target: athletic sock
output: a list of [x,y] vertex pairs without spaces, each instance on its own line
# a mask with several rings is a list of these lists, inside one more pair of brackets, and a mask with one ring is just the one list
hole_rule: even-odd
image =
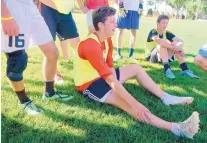
[[169,93],[165,93],[163,97],[161,99],[163,103],[163,104],[167,105],[171,105],[180,104],[184,102],[189,100],[189,101],[194,99],[191,97],[180,97],[168,94]]
[[117,48],[117,52],[120,57],[121,55],[121,48]]
[[47,81],[44,82],[45,86],[45,92],[46,96],[53,96],[55,94],[54,87],[54,81],[46,82]]
[[134,48],[130,48],[129,57],[132,57],[134,52]]
[[182,70],[183,71],[188,70],[188,67],[185,61],[184,63],[180,64],[180,66]]
[[172,124],[171,132],[177,136],[180,136],[181,130],[179,124],[175,123]]
[[169,62],[164,62],[163,64],[165,72],[169,69],[170,69],[170,67]]
[[15,91],[15,92],[17,95],[21,103],[21,104],[32,100],[28,99],[30,98],[28,97],[27,96],[24,88],[22,91]]

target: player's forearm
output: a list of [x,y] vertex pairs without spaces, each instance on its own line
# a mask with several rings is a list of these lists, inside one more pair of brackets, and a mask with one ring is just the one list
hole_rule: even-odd
[[5,2],[3,1],[5,0],[1,0],[1,17],[5,17],[3,18],[8,17],[12,16],[11,15],[7,7],[6,6]]
[[113,76],[116,77],[116,72],[114,68],[111,68]]
[[175,45],[171,44],[165,40],[161,39],[157,40],[155,40],[158,45],[164,48],[174,49],[175,47]]
[[113,91],[132,107],[137,106],[137,103],[140,103],[136,101],[136,99],[131,96],[119,81],[117,80],[116,79],[113,75],[109,75],[111,76],[107,77],[106,81],[109,86],[113,89]]

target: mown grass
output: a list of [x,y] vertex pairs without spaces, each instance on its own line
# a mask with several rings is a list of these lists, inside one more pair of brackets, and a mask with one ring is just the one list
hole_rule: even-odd
[[[151,112],[166,120],[176,122],[185,120],[194,111],[200,112],[201,123],[200,125],[201,131],[196,135],[194,140],[183,140],[176,137],[169,132],[141,123],[137,121],[122,111],[112,106],[106,105],[92,101],[87,98],[82,97],[75,89],[72,76],[72,63],[63,61],[60,55],[59,62],[59,68],[65,81],[64,85],[56,85],[57,90],[74,96],[74,99],[66,103],[57,101],[45,102],[41,102],[42,93],[44,88],[42,80],[42,62],[43,58],[42,54],[38,48],[32,48],[28,50],[29,60],[27,69],[24,73],[24,76],[27,92],[36,105],[44,110],[43,115],[33,117],[25,115],[18,107],[17,98],[9,85],[5,76],[6,57],[2,54],[2,71],[1,92],[2,104],[1,108],[2,122],[2,142],[6,143],[10,142],[29,143],[49,142],[72,143],[125,143],[159,143],[164,142],[168,143],[175,142],[195,142],[202,143],[207,142],[207,74],[199,69],[192,63],[198,49],[206,42],[207,29],[206,22],[193,21],[187,20],[171,20],[169,24],[169,30],[174,32],[178,37],[182,38],[185,42],[186,59],[190,69],[200,76],[200,80],[185,78],[181,76],[179,66],[177,62],[171,64],[176,77],[175,81],[167,79],[163,76],[163,69],[161,65],[148,63],[144,59],[144,47],[147,35],[150,29],[156,27],[156,18],[141,18],[141,28],[137,33],[137,41],[136,45],[135,56],[139,59],[138,62],[161,88],[170,93],[180,96],[193,96],[195,100],[192,105],[186,106],[177,105],[177,106],[166,107],[154,96],[145,90],[133,79],[125,83],[124,86],[136,99],[149,108]],[[81,39],[87,35],[87,28],[85,22],[85,16],[82,14],[73,14],[78,27]],[[126,58],[128,54],[129,38],[129,32],[126,32],[123,39],[123,53]],[[115,64],[116,68],[130,63],[129,59],[125,58]]]

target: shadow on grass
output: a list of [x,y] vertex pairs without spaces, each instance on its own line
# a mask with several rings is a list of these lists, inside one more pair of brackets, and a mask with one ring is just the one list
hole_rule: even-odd
[[[85,130],[87,135],[86,134],[87,138],[84,142],[102,143],[115,142],[113,143],[140,142],[144,142],[148,139],[149,141],[149,136],[144,135],[143,133],[146,132],[146,128],[153,128],[155,131],[155,127],[149,127],[149,125],[145,125],[141,123],[138,122],[134,124],[127,127],[123,127],[115,125],[114,126],[112,121],[112,123],[98,123],[94,121],[88,121],[86,117],[86,119],[80,119],[73,117],[67,116],[60,114],[59,114],[48,109],[45,109],[45,115],[57,122],[63,122],[63,124],[66,124],[73,127],[74,128]],[[158,135],[153,134],[153,131],[149,131],[151,134],[151,138],[156,138],[154,137]],[[163,137],[160,136],[160,139],[163,139]],[[166,140],[165,136],[164,140]]]
[[[87,117],[82,119],[65,115],[60,114],[49,109],[45,109],[45,115],[57,122],[63,122],[63,124],[67,124],[72,127],[80,129],[85,130],[87,134],[87,139],[83,142],[113,142],[117,143],[134,142],[141,142],[145,143],[146,141],[147,140],[151,142],[156,141],[166,142],[170,138],[174,140],[176,141],[174,142],[186,142],[186,140],[183,140],[173,137],[170,132],[164,131],[148,125],[140,123],[138,121],[125,127],[124,128],[118,125],[113,125],[113,121],[112,123],[97,123],[96,119],[95,119],[91,121],[87,121]],[[186,112],[186,108],[184,112],[184,110],[178,111],[177,112],[175,108],[170,111],[164,113],[168,115],[168,116],[166,120],[171,121],[175,118],[179,121],[186,119],[186,114],[190,115],[191,110]],[[200,142],[205,141],[205,133],[202,133],[198,136],[196,136],[196,141]],[[111,109],[111,110],[104,108],[110,105],[106,105],[104,106],[103,105],[101,111],[105,110],[109,110],[110,111],[104,111],[105,113],[108,112],[108,114],[113,115],[115,110]],[[206,123],[201,123],[201,124],[200,128],[205,129],[205,127]],[[156,111],[159,113],[164,111],[160,108],[162,110]],[[203,120],[206,116],[201,119],[202,122]],[[150,101],[154,102],[152,97],[152,100]],[[94,108],[97,108],[96,104]],[[165,136],[162,135],[165,134]],[[116,107],[111,107],[114,108]],[[174,113],[172,112],[175,111]],[[133,117],[128,117],[131,118]],[[171,119],[168,118],[170,117]],[[180,119],[183,118],[185,119]]]
[[[46,106],[42,109],[45,109],[45,115],[49,117],[58,122],[62,122],[71,126],[75,128],[79,128],[85,130],[87,134],[87,140],[86,138],[64,133],[61,131],[55,132],[42,129],[34,129],[25,125],[20,124],[14,120],[8,118],[4,116],[2,118],[3,128],[8,128],[17,133],[18,136],[10,137],[9,131],[2,131],[3,141],[8,142],[8,138],[13,141],[17,140],[19,136],[23,136],[22,141],[31,142],[39,141],[48,142],[67,142],[68,140],[72,142],[120,142],[144,142],[144,140],[155,139],[165,142],[169,139],[166,135],[163,137],[161,133],[166,131],[157,130],[153,127],[149,127],[138,122],[134,125],[129,126],[125,128],[109,124],[100,124],[85,120],[86,119],[80,119],[57,113],[45,108]],[[173,81],[165,78],[163,73],[163,69],[154,68],[154,67],[147,71],[150,76],[159,84],[163,84],[167,86],[175,85],[185,90],[185,92],[196,97],[195,101],[192,105],[188,106],[184,106],[180,105],[172,107],[166,107],[164,110],[161,101],[150,93],[144,90],[139,84],[125,83],[124,86],[131,94],[148,108],[155,114],[167,120],[168,120],[170,116],[170,120],[174,120],[178,117],[180,118],[179,121],[184,119],[193,111],[197,109],[201,116],[201,129],[205,130],[206,124],[207,105],[206,101],[206,97],[196,96],[200,94],[194,91],[194,87],[201,92],[206,93],[205,88],[200,88],[202,83],[198,80],[191,79],[185,78],[180,75],[180,70],[176,68],[180,66],[176,63],[173,63],[171,67],[177,69],[173,70],[177,78]],[[123,112],[114,107],[86,99],[88,98],[83,98],[79,93],[75,91],[74,85],[66,84],[68,85],[58,86],[59,89],[65,93],[73,94],[75,96],[75,99],[68,103],[63,103],[72,106],[77,106],[103,112],[107,114],[114,115],[119,115]],[[43,82],[30,79],[25,80],[30,86],[34,85],[43,86]],[[197,70],[193,63],[188,63],[190,69],[195,70],[199,75],[203,75],[206,79],[206,73]],[[206,142],[205,133],[201,133],[196,139],[197,142]],[[176,94],[181,95],[180,91],[168,90],[168,92]],[[68,78],[66,79],[72,82],[72,78]],[[186,83],[193,83],[187,86]],[[181,141],[177,139],[178,142],[184,142],[186,141]],[[64,64],[65,68],[69,66]],[[9,90],[9,88],[5,88],[4,90]],[[28,133],[30,137],[26,137]],[[23,134],[26,132],[25,136]],[[55,135],[51,137],[51,135]]]
[[85,140],[85,137],[80,136],[73,134],[67,133],[64,131],[58,130],[54,130],[52,131],[45,129],[42,128],[36,129],[31,126],[33,125],[29,126],[19,123],[13,119],[10,118],[5,116],[2,113],[1,118],[1,123],[2,127],[1,134],[1,142],[4,143],[38,143],[42,142],[49,143],[65,143],[63,142],[74,143],[81,142]]

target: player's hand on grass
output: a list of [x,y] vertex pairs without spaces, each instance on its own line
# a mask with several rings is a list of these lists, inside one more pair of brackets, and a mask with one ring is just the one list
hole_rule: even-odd
[[0,21],[2,22],[2,29],[5,35],[11,36],[15,36],[19,35],[19,28],[14,19],[10,19],[12,20],[4,20]]
[[135,117],[135,118],[139,120],[144,123],[148,123],[149,125],[150,121],[150,118],[147,116],[151,113],[150,112],[146,107],[141,104],[140,103],[137,107],[136,105],[136,110],[135,108],[133,112]]

